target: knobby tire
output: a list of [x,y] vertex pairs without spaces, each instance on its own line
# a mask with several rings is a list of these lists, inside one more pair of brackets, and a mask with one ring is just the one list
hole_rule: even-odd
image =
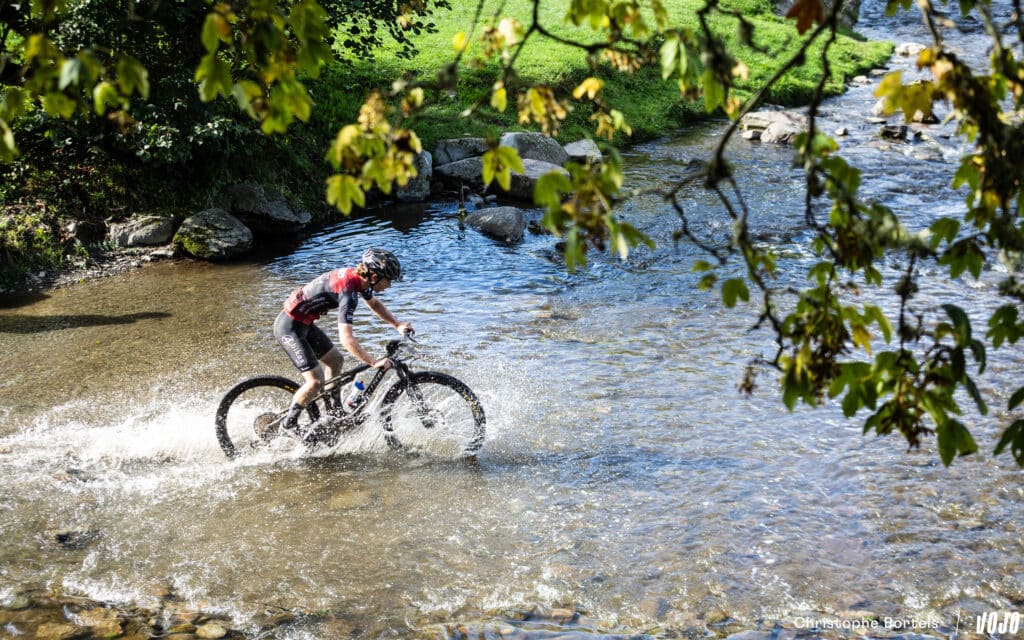
[[[254,396],[277,389],[281,390],[279,403],[275,400],[272,406],[260,407],[267,412],[282,412],[288,409],[291,397],[299,386],[296,382],[282,376],[258,376],[241,381],[224,395],[217,409],[215,422],[217,439],[227,457],[233,459],[245,452],[245,445],[252,446],[257,439],[252,424],[247,425],[251,428],[246,432],[247,416],[236,416],[243,411],[242,403],[247,397]],[[314,422],[321,416],[317,406],[311,403],[305,411],[309,421]]]
[[[478,453],[484,442],[486,421],[482,405],[471,389],[464,383],[449,375],[437,372],[414,372],[390,388],[381,403],[381,415],[386,443],[393,449],[400,451],[420,450],[437,455],[456,457],[472,457]],[[427,404],[425,408],[428,415],[424,421],[415,396],[418,391]],[[400,406],[409,405],[401,417],[397,415]],[[423,427],[424,422],[431,426]]]

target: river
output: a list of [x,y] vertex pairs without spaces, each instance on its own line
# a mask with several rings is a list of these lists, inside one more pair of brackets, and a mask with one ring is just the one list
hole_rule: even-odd
[[[659,201],[639,198],[621,214],[656,239],[657,250],[636,250],[625,263],[600,254],[575,275],[565,272],[550,236],[530,234],[510,247],[460,228],[454,203],[360,215],[310,236],[287,255],[228,265],[162,262],[124,275],[49,292],[25,304],[0,309],[0,605],[30,583],[113,603],[148,602],[171,589],[190,607],[223,613],[255,637],[258,618],[268,607],[323,612],[342,627],[311,623],[277,631],[280,638],[448,636],[455,625],[490,633],[513,626],[535,633],[634,634],[724,633],[781,623],[798,628],[848,610],[867,611],[944,636],[982,612],[1024,609],[1023,475],[1009,456],[991,457],[1003,411],[966,416],[983,452],[943,468],[933,441],[909,453],[900,439],[867,436],[835,406],[786,412],[769,373],[751,399],[735,390],[749,359],[773,352],[769,335],[751,329],[754,305],[723,309],[715,294],[697,291],[691,267],[699,252],[670,240],[677,222]],[[271,323],[288,291],[326,269],[354,263],[365,246],[386,246],[402,257],[408,276],[383,296],[398,318],[414,322],[425,348],[425,365],[456,374],[480,394],[488,416],[488,440],[476,465],[405,459],[389,454],[374,432],[353,436],[330,456],[227,461],[213,436],[213,412],[220,395],[238,379],[257,372],[295,375],[271,336]],[[961,142],[934,136],[936,142],[883,143],[863,117],[874,101],[866,84],[827,104],[826,130],[847,126],[843,149],[865,172],[866,189],[917,227],[962,210],[961,196],[946,190]],[[813,259],[803,218],[800,175],[790,169],[790,150],[737,141],[730,150],[764,241],[779,246],[785,277],[794,277]],[[625,156],[631,184],[666,184],[712,147],[723,126],[713,122],[685,134],[632,148]],[[997,299],[998,264],[989,264],[981,279],[948,280],[930,266],[916,305],[925,312],[951,301],[981,312]],[[1019,347],[996,352],[980,384],[992,407],[1003,407],[1024,363]],[[712,198],[694,188],[685,200],[699,232],[724,235],[730,226]],[[361,308],[356,333],[377,352],[388,333]],[[878,7],[866,6],[862,31],[882,38]],[[57,533],[82,532],[83,545],[54,544]],[[575,611],[575,623],[541,615],[554,610]],[[906,26],[898,37],[926,41],[920,30]],[[517,621],[531,610],[544,624]]]

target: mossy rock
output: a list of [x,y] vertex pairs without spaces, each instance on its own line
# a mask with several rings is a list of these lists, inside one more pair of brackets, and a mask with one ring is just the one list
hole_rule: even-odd
[[239,220],[221,208],[215,208],[202,211],[185,220],[173,238],[172,243],[176,250],[204,260],[222,260],[244,254],[252,248],[253,235],[250,229]]

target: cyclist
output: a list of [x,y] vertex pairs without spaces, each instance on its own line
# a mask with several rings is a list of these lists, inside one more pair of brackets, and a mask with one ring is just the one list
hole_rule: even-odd
[[[303,376],[303,383],[295,393],[285,421],[285,428],[295,430],[299,418],[310,400],[320,392],[325,380],[341,372],[343,356],[323,331],[313,323],[326,311],[339,307],[338,327],[341,345],[355,358],[375,368],[390,368],[393,364],[388,358],[374,359],[360,344],[353,334],[352,321],[360,296],[375,315],[401,333],[414,332],[410,322],[400,322],[374,294],[386,291],[393,282],[402,280],[401,265],[393,252],[371,247],[365,251],[359,264],[353,268],[339,268],[323,274],[291,293],[274,323],[274,335]],[[332,395],[339,405],[339,390],[335,389]]]

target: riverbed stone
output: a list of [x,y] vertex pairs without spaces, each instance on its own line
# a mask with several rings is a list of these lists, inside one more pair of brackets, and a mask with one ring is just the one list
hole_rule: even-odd
[[760,140],[765,143],[784,144],[790,144],[797,135],[806,130],[807,120],[804,114],[793,111],[760,111],[745,115],[740,122],[746,131],[760,131]]
[[532,159],[524,159],[523,164],[523,172],[513,172],[511,176],[510,187],[506,195],[519,200],[532,203],[534,199],[535,186],[542,176],[550,172],[557,172],[568,178],[570,173],[560,165]]
[[764,130],[773,124],[779,124],[788,125],[801,130],[806,128],[807,124],[807,120],[806,115],[795,111],[759,111],[745,114],[739,122],[744,129]]
[[909,129],[906,125],[886,125],[881,128],[880,133],[882,138],[893,140],[906,140]]
[[603,155],[598,146],[592,139],[583,139],[578,141],[567,144],[563,147],[570,161],[585,164],[589,163],[594,164],[603,162]]
[[489,149],[485,138],[466,137],[466,138],[445,139],[438,142],[432,156],[432,162],[435,167],[482,155]]
[[465,220],[465,224],[487,235],[506,242],[517,242],[522,238],[526,224],[524,212],[518,208],[505,206],[480,210],[469,214]]
[[507,132],[500,137],[500,145],[515,149],[522,160],[531,160],[540,161],[560,166],[564,166],[569,159],[569,155],[563,147],[551,137],[536,132]]
[[252,247],[253,233],[246,225],[223,209],[214,208],[202,211],[186,219],[179,228],[172,241],[176,249],[195,257],[208,260],[221,260],[244,254]]
[[120,247],[147,246],[163,245],[169,242],[175,233],[174,220],[170,217],[151,215],[134,216],[125,222],[113,225],[110,230],[108,237],[115,244]]
[[82,627],[68,623],[63,623],[47,622],[38,626],[35,633],[35,637],[39,640],[73,640],[87,637],[92,634],[90,628]]
[[917,57],[927,46],[923,44],[914,42],[906,42],[898,45],[895,49],[895,54],[902,57]]
[[400,202],[424,202],[430,194],[433,169],[432,154],[426,150],[417,155],[414,161],[414,166],[417,172],[416,176],[410,179],[408,183],[404,186],[395,189],[395,198]]
[[452,186],[458,187],[462,185],[473,188],[482,186],[482,171],[483,163],[481,157],[473,157],[455,161],[434,167],[434,174],[443,182]]
[[249,182],[230,185],[222,192],[221,207],[243,222],[255,235],[268,236],[298,232],[307,226],[313,218],[309,212],[293,209],[281,193],[272,188]]
[[197,637],[203,640],[218,640],[227,635],[227,630],[220,624],[216,622],[209,622],[199,627],[195,632]]
[[91,628],[94,636],[105,638],[115,638],[123,635],[123,626],[118,612],[112,609],[100,607],[82,611],[77,614],[77,621],[80,626],[85,626]]
[[732,634],[727,636],[726,640],[773,640],[773,633],[768,631],[748,630]]

